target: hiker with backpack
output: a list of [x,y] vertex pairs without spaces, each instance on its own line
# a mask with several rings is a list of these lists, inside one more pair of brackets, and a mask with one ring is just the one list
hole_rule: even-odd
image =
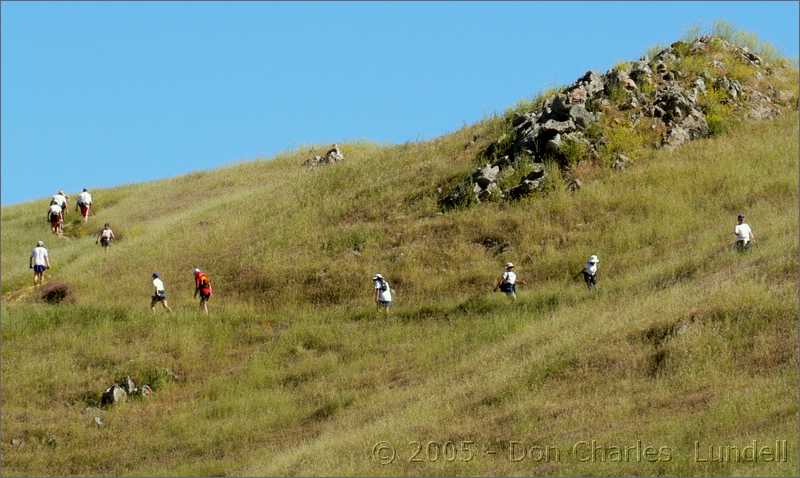
[[494,288],[494,291],[500,290],[502,292],[508,297],[515,301],[517,297],[516,294],[516,287],[517,283],[524,285],[526,283],[522,280],[518,279],[517,275],[513,270],[515,267],[513,263],[509,262],[505,264],[505,270],[501,276],[498,279]]
[[102,246],[104,251],[106,251],[111,242],[115,237],[112,229],[111,228],[109,223],[106,223],[96,239],[96,244],[98,243]]
[[153,313],[155,313],[155,308],[156,304],[161,303],[168,312],[172,312],[172,310],[169,306],[166,299],[166,293],[164,284],[160,277],[160,275],[157,271],[152,274],[152,284],[154,288],[154,293],[151,298],[151,302],[150,306]]
[[599,262],[597,255],[591,255],[588,259],[584,267],[575,277],[582,275],[586,284],[588,289],[592,290],[596,288],[597,278],[597,265]]
[[63,209],[59,204],[55,203],[51,203],[48,210],[48,220],[50,224],[52,233],[57,235],[61,235],[63,228]]
[[61,209],[61,217],[62,223],[65,219],[66,212],[68,205],[68,200],[69,196],[66,195],[63,190],[59,190],[55,195],[53,195],[51,200],[50,205],[58,205]]
[[83,223],[87,223],[92,203],[92,196],[85,187],[77,198],[77,206],[83,219]]
[[747,223],[744,222],[745,216],[741,212],[737,217],[737,224],[734,229],[734,233],[736,237],[736,241],[734,247],[737,252],[748,252],[752,250],[752,241],[754,240],[754,236],[750,227]]
[[50,264],[48,251],[45,247],[44,243],[40,239],[32,251],[29,261],[29,268],[34,270],[33,283],[35,287],[42,284],[45,270],[50,268]]
[[376,304],[379,309],[382,309],[387,316],[392,303],[392,298],[391,289],[389,283],[380,273],[376,273],[373,278],[375,294],[374,299]]
[[194,297],[196,298],[199,292],[200,298],[200,309],[208,316],[208,310],[207,303],[212,294],[212,288],[207,274],[198,268],[194,269],[195,288]]

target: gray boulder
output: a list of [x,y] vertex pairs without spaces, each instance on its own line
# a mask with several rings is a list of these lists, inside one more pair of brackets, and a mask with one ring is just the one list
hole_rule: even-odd
[[564,121],[559,121],[551,119],[539,124],[539,131],[553,133],[563,133],[575,130],[576,126],[574,122],[570,119]]
[[101,405],[112,405],[124,402],[126,401],[128,395],[124,388],[117,384],[113,384],[104,391],[101,398]]
[[475,182],[482,189],[486,189],[490,184],[494,183],[497,179],[500,170],[499,166],[486,165],[486,166],[480,169],[475,173],[474,178]]

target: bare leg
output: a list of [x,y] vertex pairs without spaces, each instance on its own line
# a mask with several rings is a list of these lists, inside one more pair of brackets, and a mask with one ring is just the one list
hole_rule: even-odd
[[172,310],[169,306],[166,300],[163,300],[162,303],[164,307],[168,312],[172,312]]

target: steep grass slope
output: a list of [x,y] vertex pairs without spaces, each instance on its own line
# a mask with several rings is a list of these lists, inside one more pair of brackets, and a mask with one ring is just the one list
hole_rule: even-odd
[[[548,161],[546,186],[521,200],[469,201],[443,213],[440,198],[471,175],[490,145],[504,145],[516,114],[544,104],[544,97],[432,141],[389,146],[361,143],[344,145],[345,162],[313,170],[300,165],[311,153],[301,149],[275,158],[155,182],[93,191],[98,207],[88,226],[71,210],[64,238],[50,236],[44,216],[47,200],[3,208],[0,265],[2,269],[2,430],[0,456],[4,475],[150,475],[401,474],[796,475],[798,471],[798,220],[798,114],[795,110],[771,121],[747,122],[729,100],[711,87],[701,103],[713,136],[669,151],[653,149],[658,131],[612,100],[601,113],[595,154],[565,162]],[[797,105],[797,71],[784,62],[768,74],[725,58],[723,74],[736,76],[754,98],[762,88]],[[31,284],[28,256],[37,239],[46,240],[53,264],[47,280],[69,286],[67,303],[45,305]],[[128,375],[153,387],[153,396],[99,409],[99,395],[109,384]],[[513,261],[526,282],[515,304],[490,291],[506,261]],[[370,277],[384,272],[396,290],[396,306],[388,320],[374,311]],[[191,271],[196,265],[209,272],[215,287],[210,318],[197,313]],[[747,256],[731,252],[735,215],[744,210],[758,240]],[[148,311],[151,272],[162,273],[175,314]],[[592,294],[574,277],[589,254],[600,255],[600,289]],[[684,55],[669,66],[699,77],[712,59]],[[110,222],[120,239],[106,253],[93,243],[102,223]],[[602,166],[619,153],[631,155],[634,164],[620,173]],[[518,162],[499,181],[510,187],[529,172]],[[773,454],[740,455],[753,441]],[[563,178],[581,178],[584,187],[569,193]]]
[[[777,121],[746,124],[721,137],[692,143],[673,152],[661,151],[624,173],[597,171],[578,194],[560,190],[515,204],[489,204],[444,215],[436,213],[436,184],[469,168],[470,128],[429,144],[380,148],[370,145],[346,145],[346,163],[310,172],[299,167],[300,154],[154,183],[96,192],[100,209],[88,229],[71,225],[70,239],[48,239],[54,261],[53,278],[74,286],[76,305],[49,306],[30,302],[22,291],[30,277],[24,265],[32,241],[47,234],[39,203],[3,209],[3,409],[3,468],[5,474],[693,474],[792,475],[797,469],[797,391],[796,344],[798,117],[795,112]],[[101,411],[88,408],[106,385],[126,373],[155,385],[154,397]],[[788,439],[786,462],[701,461],[713,446],[747,446],[755,439],[760,445]],[[371,311],[369,274],[381,270],[397,287],[399,308],[388,322]],[[217,290],[210,319],[195,314],[189,271],[195,263],[211,271]],[[515,305],[488,292],[505,260],[514,260],[529,284]],[[154,268],[163,272],[178,314],[150,316],[147,310],[149,274]],[[735,212],[746,211],[759,241],[752,254],[740,257],[729,250]],[[570,277],[589,253],[601,255],[601,291],[592,295]],[[607,448],[653,445],[660,460],[600,454],[585,462],[591,441]],[[105,255],[83,233],[105,220],[115,225],[124,238]],[[372,453],[376,442],[395,446],[397,457],[386,466]],[[519,446],[554,447],[546,459],[535,453],[519,461]],[[508,242],[505,251],[483,245],[486,239]],[[448,448],[447,454],[428,447],[429,440]],[[106,425],[98,428],[92,419],[99,414]]]

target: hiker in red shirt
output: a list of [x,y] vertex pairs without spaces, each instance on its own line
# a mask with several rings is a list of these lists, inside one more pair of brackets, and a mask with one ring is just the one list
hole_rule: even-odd
[[212,294],[212,288],[207,274],[203,272],[200,269],[196,268],[194,269],[195,289],[194,297],[196,298],[199,292],[201,298],[200,303],[200,309],[208,316],[208,309],[207,304],[209,299]]

